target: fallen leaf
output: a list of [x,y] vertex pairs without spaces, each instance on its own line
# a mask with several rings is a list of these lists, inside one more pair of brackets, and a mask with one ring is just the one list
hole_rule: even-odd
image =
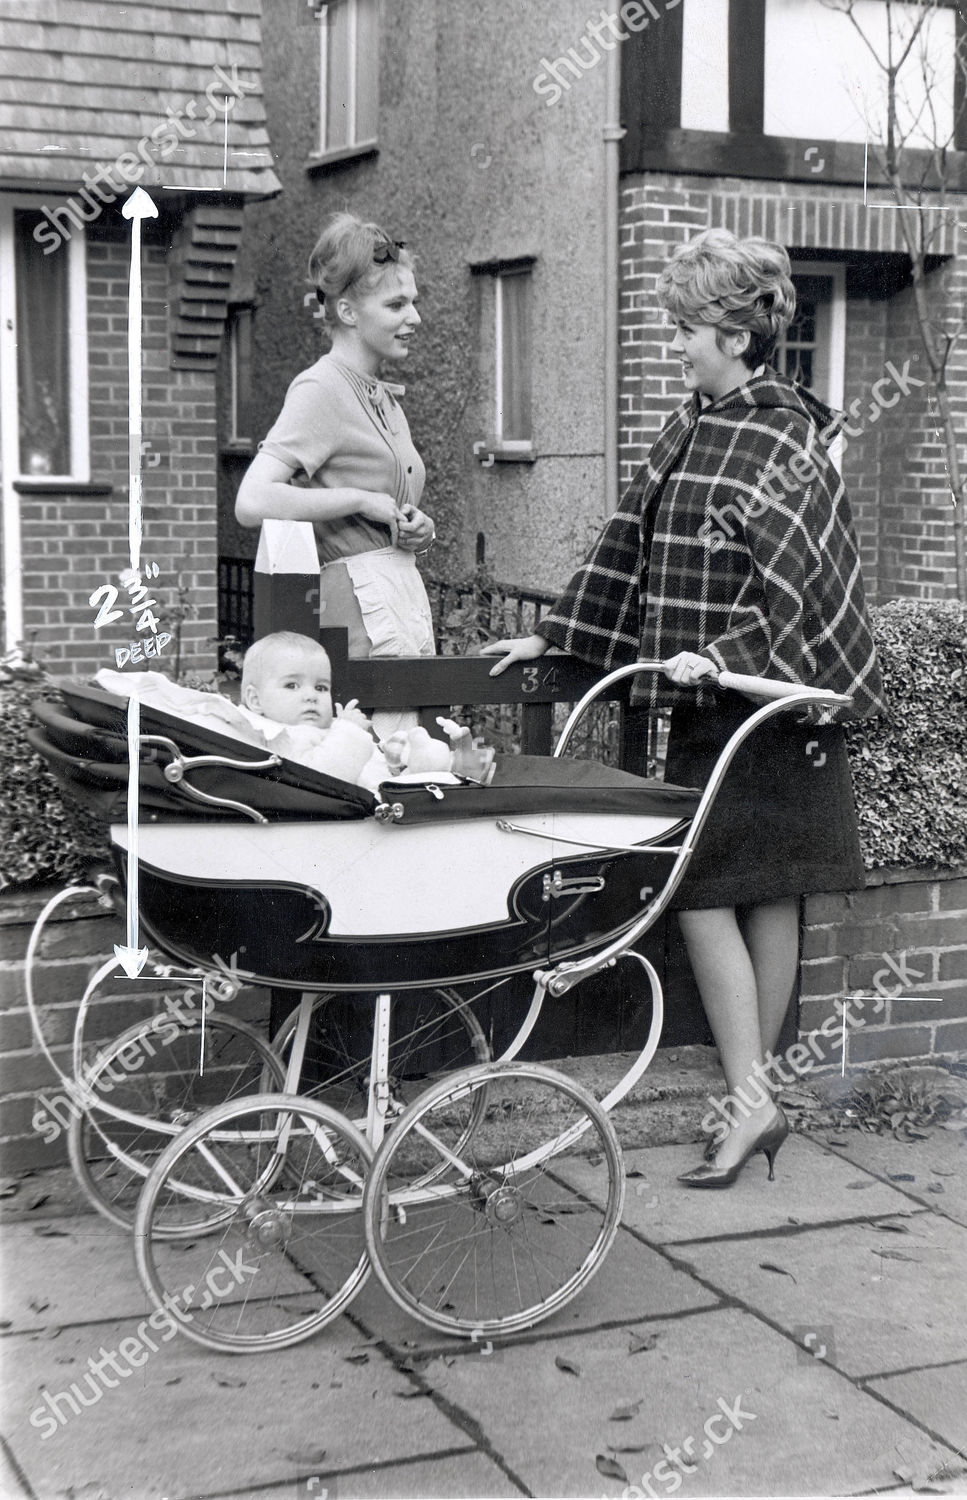
[[246,1380],[229,1377],[222,1377],[212,1376],[218,1385],[225,1388],[244,1388],[247,1384]]
[[556,1356],[554,1361],[557,1368],[564,1372],[575,1376],[580,1377],[582,1373],[581,1368],[574,1362],[562,1356]]
[[598,1454],[595,1459],[596,1468],[603,1476],[615,1479],[624,1484],[628,1484],[628,1476],[623,1467],[614,1459],[606,1455]]
[[945,1194],[945,1189],[942,1183],[932,1183],[927,1186],[926,1191],[935,1194]]
[[874,1180],[868,1178],[867,1180],[850,1182],[845,1185],[848,1190],[865,1190],[875,1185]]
[[638,1415],[644,1402],[640,1400],[634,1404],[617,1408],[610,1414],[609,1421],[624,1421],[631,1420]]
[[363,1365],[369,1361],[369,1355],[365,1351],[357,1353],[351,1354],[344,1357],[346,1362]]
[[770,1262],[760,1262],[759,1268],[781,1275],[787,1276],[797,1284],[795,1276],[791,1272],[780,1266]]
[[630,1343],[628,1351],[629,1355],[646,1352],[654,1348],[658,1342],[659,1336],[656,1332],[640,1336],[628,1329]]

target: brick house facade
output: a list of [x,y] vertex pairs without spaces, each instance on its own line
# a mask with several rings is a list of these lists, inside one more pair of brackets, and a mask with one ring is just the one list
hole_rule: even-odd
[[5,92],[20,105],[0,128],[0,280],[4,288],[2,346],[3,552],[6,647],[31,639],[50,667],[84,674],[114,663],[114,651],[138,638],[128,616],[95,631],[91,593],[116,583],[128,560],[128,288],[131,230],[119,209],[137,184],[149,191],[158,215],[143,222],[142,375],[143,560],[160,566],[155,588],[160,633],[170,630],[182,585],[184,666],[211,667],[216,626],[216,371],[245,201],[278,192],[265,131],[261,92],[260,0],[214,0],[206,5],[132,3],[123,12],[101,7],[81,26],[70,0],[51,0],[39,19],[25,19],[22,6],[1,0],[0,21]]

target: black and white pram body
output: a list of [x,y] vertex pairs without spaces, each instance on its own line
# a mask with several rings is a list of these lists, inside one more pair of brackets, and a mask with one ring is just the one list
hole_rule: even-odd
[[[139,903],[144,935],[179,964],[210,964],[214,955],[234,954],[255,983],[298,989],[403,989],[530,970],[580,955],[630,926],[666,879],[679,839],[695,812],[701,794],[592,764],[539,757],[499,757],[493,782],[484,786],[444,776],[387,782],[377,795],[288,761],[267,765],[265,753],[142,705],[142,812],[139,833]],[[73,688],[66,695],[71,717],[41,704],[33,742],[72,792],[110,821],[112,850],[122,881],[126,875],[128,833],[124,816],[128,775],[125,703],[104,692]]]

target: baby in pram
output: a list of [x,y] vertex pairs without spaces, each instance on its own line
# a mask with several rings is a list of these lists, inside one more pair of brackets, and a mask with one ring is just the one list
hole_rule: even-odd
[[451,771],[475,779],[485,779],[494,754],[472,744],[469,731],[448,720],[438,720],[450,737],[450,745],[433,738],[422,727],[397,731],[376,746],[371,723],[354,700],[334,708],[331,695],[331,664],[323,646],[305,635],[283,631],[262,638],[247,650],[242,667],[241,703],[237,705],[221,695],[185,688],[157,672],[129,674],[105,669],[96,674],[100,687],[125,698],[135,689],[144,702],[186,718],[193,723],[224,732],[336,778],[376,790],[380,783],[404,773],[443,774]]

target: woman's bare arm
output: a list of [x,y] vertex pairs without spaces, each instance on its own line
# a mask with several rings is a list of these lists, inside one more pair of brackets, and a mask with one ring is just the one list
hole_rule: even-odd
[[290,483],[294,469],[283,461],[264,453],[255,456],[241,483],[236,500],[235,512],[239,525],[255,527],[265,519],[325,522],[356,514],[391,527],[395,539],[397,524],[401,518],[401,512],[394,498],[386,494],[354,488],[301,488]]

